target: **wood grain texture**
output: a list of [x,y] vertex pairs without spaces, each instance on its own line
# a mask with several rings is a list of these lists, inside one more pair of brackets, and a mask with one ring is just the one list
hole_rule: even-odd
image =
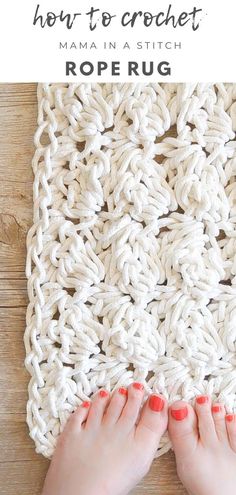
[[[32,222],[32,186],[33,176],[31,168],[31,161],[34,150],[33,141],[37,118],[36,84],[0,84],[0,335],[1,342],[0,348],[0,495],[39,495],[49,462],[34,452],[34,445],[29,436],[25,418],[25,412],[27,397],[27,388],[29,376],[24,367],[24,352],[23,338],[27,300],[25,269],[26,248],[25,243],[26,233]],[[132,495],[187,495],[176,475],[174,457],[171,452],[154,462],[149,474],[132,493]]]

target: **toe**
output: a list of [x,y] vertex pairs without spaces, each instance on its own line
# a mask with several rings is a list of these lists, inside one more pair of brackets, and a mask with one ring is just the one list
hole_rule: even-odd
[[169,409],[169,420],[168,429],[170,437],[176,457],[177,462],[182,459],[186,458],[194,452],[197,446],[198,440],[198,436],[197,421],[195,412],[191,405],[185,402],[181,401],[176,401]]
[[104,423],[109,425],[113,425],[118,421],[120,417],[127,400],[128,394],[128,390],[124,387],[120,387],[119,389],[115,390],[112,396],[103,419]]
[[226,425],[228,436],[232,450],[236,453],[236,414],[227,414],[225,418],[226,420]]
[[91,403],[90,401],[85,401],[71,414],[64,428],[62,433],[59,438],[59,445],[63,446],[65,443],[66,438],[70,441],[77,436],[75,435],[80,432],[83,425],[87,419]]
[[134,383],[128,387],[128,395],[126,403],[124,407],[119,421],[123,428],[125,428],[127,431],[132,429],[136,422],[140,412],[140,408],[142,403],[144,391],[144,386],[140,383]]
[[221,442],[228,443],[228,438],[226,426],[225,415],[225,409],[224,405],[219,403],[216,403],[212,405],[212,414],[215,426],[216,433],[218,438]]
[[87,429],[94,428],[98,428],[101,424],[104,414],[106,408],[109,401],[109,394],[110,393],[105,390],[100,390],[95,396],[91,404],[85,427]]
[[91,405],[91,401],[84,401],[74,412],[71,418],[80,428],[82,425],[87,419],[89,412],[90,407]]
[[67,423],[65,428],[73,428],[80,429],[82,425],[87,419],[91,403],[90,401],[85,401],[81,403],[81,404],[71,415]]
[[168,408],[166,399],[163,396],[152,394],[145,403],[143,408],[139,422],[137,426],[136,433],[136,438],[145,444],[153,445],[154,452],[158,447],[161,437],[166,430],[167,426],[168,418]]
[[210,398],[207,394],[206,396],[197,396],[195,404],[195,410],[197,415],[198,421],[198,426],[200,438],[202,444],[208,446],[215,445],[218,439],[212,414],[211,407],[211,402]]

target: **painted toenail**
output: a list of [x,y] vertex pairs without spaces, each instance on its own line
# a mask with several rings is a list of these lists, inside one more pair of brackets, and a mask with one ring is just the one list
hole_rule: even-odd
[[185,408],[174,410],[175,409],[171,409],[171,415],[175,420],[180,421],[181,421],[187,417],[188,413],[188,409],[187,407],[183,407]]
[[233,414],[227,414],[226,417],[225,416],[227,422],[231,422],[235,420],[236,416]]
[[200,396],[196,398],[196,402],[201,405],[204,404],[205,404],[209,402],[209,397],[207,396]]
[[213,405],[212,407],[212,411],[213,413],[217,413],[221,412],[223,407],[220,405]]
[[85,401],[82,403],[82,407],[85,408],[89,408],[91,403],[89,401]]
[[99,394],[101,398],[105,398],[108,397],[109,393],[105,390],[101,390],[99,393]]
[[138,390],[142,391],[144,388],[143,384],[142,384],[138,382],[134,382],[133,385],[134,388]]
[[127,396],[128,394],[128,390],[126,388],[120,387],[118,390],[118,392],[122,395]]
[[163,410],[164,406],[164,400],[160,397],[156,395],[152,395],[149,399],[149,406],[152,411],[159,412]]

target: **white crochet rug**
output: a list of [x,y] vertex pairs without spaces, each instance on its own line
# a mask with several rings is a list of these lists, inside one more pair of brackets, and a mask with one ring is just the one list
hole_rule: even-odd
[[[27,413],[28,424],[38,452],[51,457],[59,433],[71,412],[101,386],[110,390],[137,380],[145,382],[147,392],[156,391],[163,393],[170,401],[181,398],[191,401],[196,394],[208,393],[225,401],[228,411],[236,407],[236,158],[236,84],[155,84],[43,84],[38,87],[38,127],[35,137],[36,152],[33,160],[34,180],[34,220],[27,239],[27,267],[29,301],[25,335],[26,365],[31,375]],[[169,443],[166,437],[161,453],[169,449]]]

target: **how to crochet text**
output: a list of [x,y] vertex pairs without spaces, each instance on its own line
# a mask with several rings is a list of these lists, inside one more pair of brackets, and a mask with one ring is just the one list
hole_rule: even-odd
[[83,12],[67,12],[64,10],[43,12],[40,4],[37,4],[33,20],[33,25],[42,28],[52,28],[59,23],[63,25],[67,30],[71,30],[75,25],[87,20],[89,31],[95,31],[98,27],[107,28],[117,21],[124,28],[133,28],[143,26],[147,28],[152,27],[160,28],[170,26],[175,29],[189,26],[192,31],[198,31],[203,17],[203,9],[194,6],[188,11],[176,12],[172,4],[169,4],[165,10],[156,12],[144,11],[127,11],[119,15],[113,12],[103,11],[93,6],[87,11]]

